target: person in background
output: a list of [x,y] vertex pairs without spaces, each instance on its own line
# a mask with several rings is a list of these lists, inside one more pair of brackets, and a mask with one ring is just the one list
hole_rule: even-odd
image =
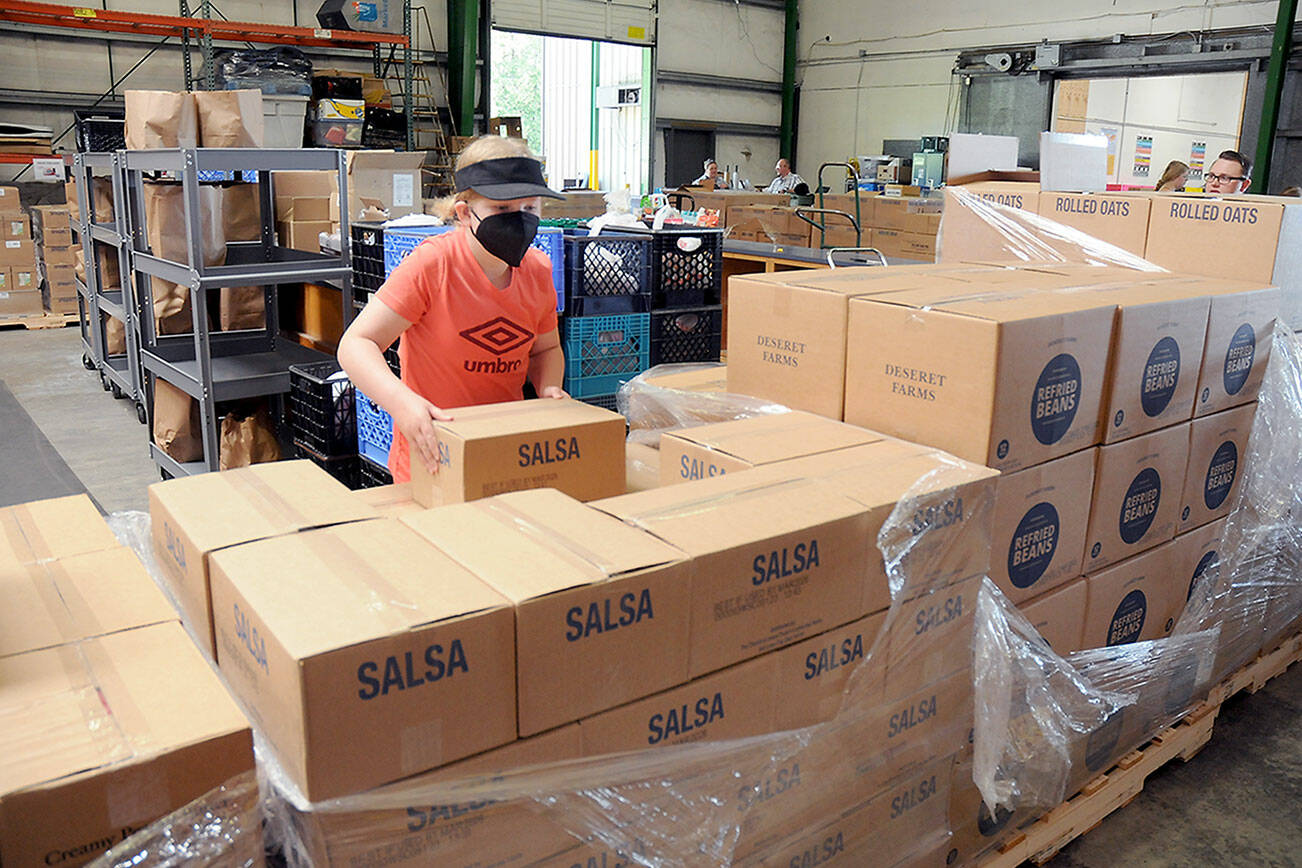
[[713,182],[714,190],[721,190],[728,189],[728,185],[724,178],[719,175],[718,164],[714,159],[707,159],[704,163],[705,172],[692,183],[695,185],[703,185],[708,181]]
[[1163,172],[1156,186],[1156,192],[1167,191],[1171,192],[1184,190],[1187,182],[1190,169],[1188,165],[1180,161],[1171,161]]
[[1233,150],[1222,151],[1204,174],[1204,190],[1209,193],[1233,194],[1247,192],[1250,186],[1251,161],[1241,153]]
[[[395,483],[410,480],[410,455],[414,450],[433,473],[438,471],[438,446],[433,423],[453,419],[447,408],[520,400],[527,377],[541,398],[563,398],[564,355],[557,329],[556,296],[549,259],[531,245],[539,224],[541,197],[564,198],[546,186],[540,163],[521,139],[484,135],[469,144],[458,157],[454,174],[457,194],[436,204],[437,213],[457,228],[424,240],[407,255],[345,332],[339,344],[338,360],[354,384],[393,417],[395,430],[388,461]],[[401,380],[393,375],[382,354],[400,337]]]
[[1302,189],[1297,186],[1290,186],[1281,191],[1281,196],[1298,197],[1302,197]]
[[780,158],[775,165],[776,178],[765,188],[764,192],[781,194],[793,192],[796,185],[805,183],[802,177],[792,171],[789,161],[785,158]]

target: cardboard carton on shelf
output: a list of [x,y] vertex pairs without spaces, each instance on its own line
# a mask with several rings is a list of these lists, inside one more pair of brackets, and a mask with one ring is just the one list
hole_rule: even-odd
[[[421,168],[425,158],[425,152],[410,152],[349,150],[347,154],[348,194],[348,211],[353,220],[368,203],[377,203],[394,218],[423,212]],[[338,197],[336,173],[331,172],[276,172],[275,181],[278,214],[284,200],[299,197],[325,198]]]
[[240,774],[253,772],[254,766],[251,730],[239,709],[178,624],[171,622],[131,629],[66,645],[0,658],[0,714],[7,722],[0,735],[6,762],[0,794],[0,852],[7,865],[47,864],[53,853],[62,865],[82,865],[131,834]]
[[46,247],[68,247],[73,244],[72,229],[65,227],[61,228],[47,228],[43,230],[39,238],[42,245]]
[[1190,425],[1190,445],[1177,532],[1182,533],[1229,514],[1242,479],[1242,469],[1247,458],[1248,442],[1256,409],[1256,402],[1197,419]]
[[518,490],[545,487],[555,488],[584,501],[623,493],[625,422],[620,414],[574,400],[539,399],[450,409],[453,421],[436,423],[435,430],[439,451],[439,467],[432,473],[416,453],[412,458],[412,492],[418,504],[456,503]]
[[47,245],[42,248],[41,254],[42,260],[48,268],[75,268],[77,260],[76,253],[80,248],[69,247],[55,247]]
[[376,519],[267,539],[223,549],[212,556],[212,595],[219,664],[230,685],[268,739],[287,774],[310,800],[317,801],[379,786],[509,742],[515,738],[515,650],[510,603],[410,529],[393,519]]
[[149,486],[149,496],[153,546],[166,585],[209,657],[215,657],[210,587],[210,564],[212,553],[231,546],[299,531],[377,517],[377,512],[322,469],[308,460],[263,463],[240,469],[175,479]]
[[66,229],[73,229],[70,207],[66,205],[38,205],[30,209],[33,231],[46,232],[53,230]]
[[[640,529],[631,526],[555,490],[539,489],[452,505],[404,517],[403,522],[507,598],[515,607],[516,684],[519,734],[525,737],[687,681],[693,569],[687,555]],[[603,678],[576,678],[575,673],[602,671]]]
[[1084,562],[1084,570],[1088,575],[1174,538],[1179,515],[1189,448],[1189,422],[1099,448],[1097,454],[1094,488]]

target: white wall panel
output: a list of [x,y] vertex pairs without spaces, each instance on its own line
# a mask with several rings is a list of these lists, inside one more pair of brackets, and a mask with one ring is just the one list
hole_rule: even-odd
[[494,0],[492,7],[493,26],[500,28],[603,40],[625,41],[649,44],[655,41],[655,19],[652,0]]
[[662,69],[777,82],[781,82],[785,15],[783,10],[735,4],[718,0],[660,0],[659,64]]

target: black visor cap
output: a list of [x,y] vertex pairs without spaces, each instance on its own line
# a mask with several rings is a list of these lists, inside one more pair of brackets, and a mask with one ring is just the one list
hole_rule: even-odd
[[521,156],[497,158],[481,161],[457,170],[455,177],[458,192],[470,190],[489,199],[500,201],[540,196],[561,199],[565,197],[547,187],[541,169],[541,163],[536,159]]

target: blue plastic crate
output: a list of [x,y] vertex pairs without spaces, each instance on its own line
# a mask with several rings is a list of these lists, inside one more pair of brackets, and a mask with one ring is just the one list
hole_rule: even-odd
[[383,236],[385,278],[389,275],[405,257],[412,250],[424,240],[429,237],[450,231],[456,227],[446,225],[444,226],[431,226],[396,228],[385,228]]
[[531,245],[544,253],[551,261],[553,281],[557,296],[557,312],[563,312],[565,308],[565,285],[564,232],[561,228],[541,226]]
[[566,360],[565,390],[577,399],[616,393],[620,385],[649,367],[650,314],[641,313],[586,317],[567,317],[562,324],[562,337]]
[[359,390],[355,388],[357,440],[358,454],[386,467],[393,437],[393,421],[391,415]]

